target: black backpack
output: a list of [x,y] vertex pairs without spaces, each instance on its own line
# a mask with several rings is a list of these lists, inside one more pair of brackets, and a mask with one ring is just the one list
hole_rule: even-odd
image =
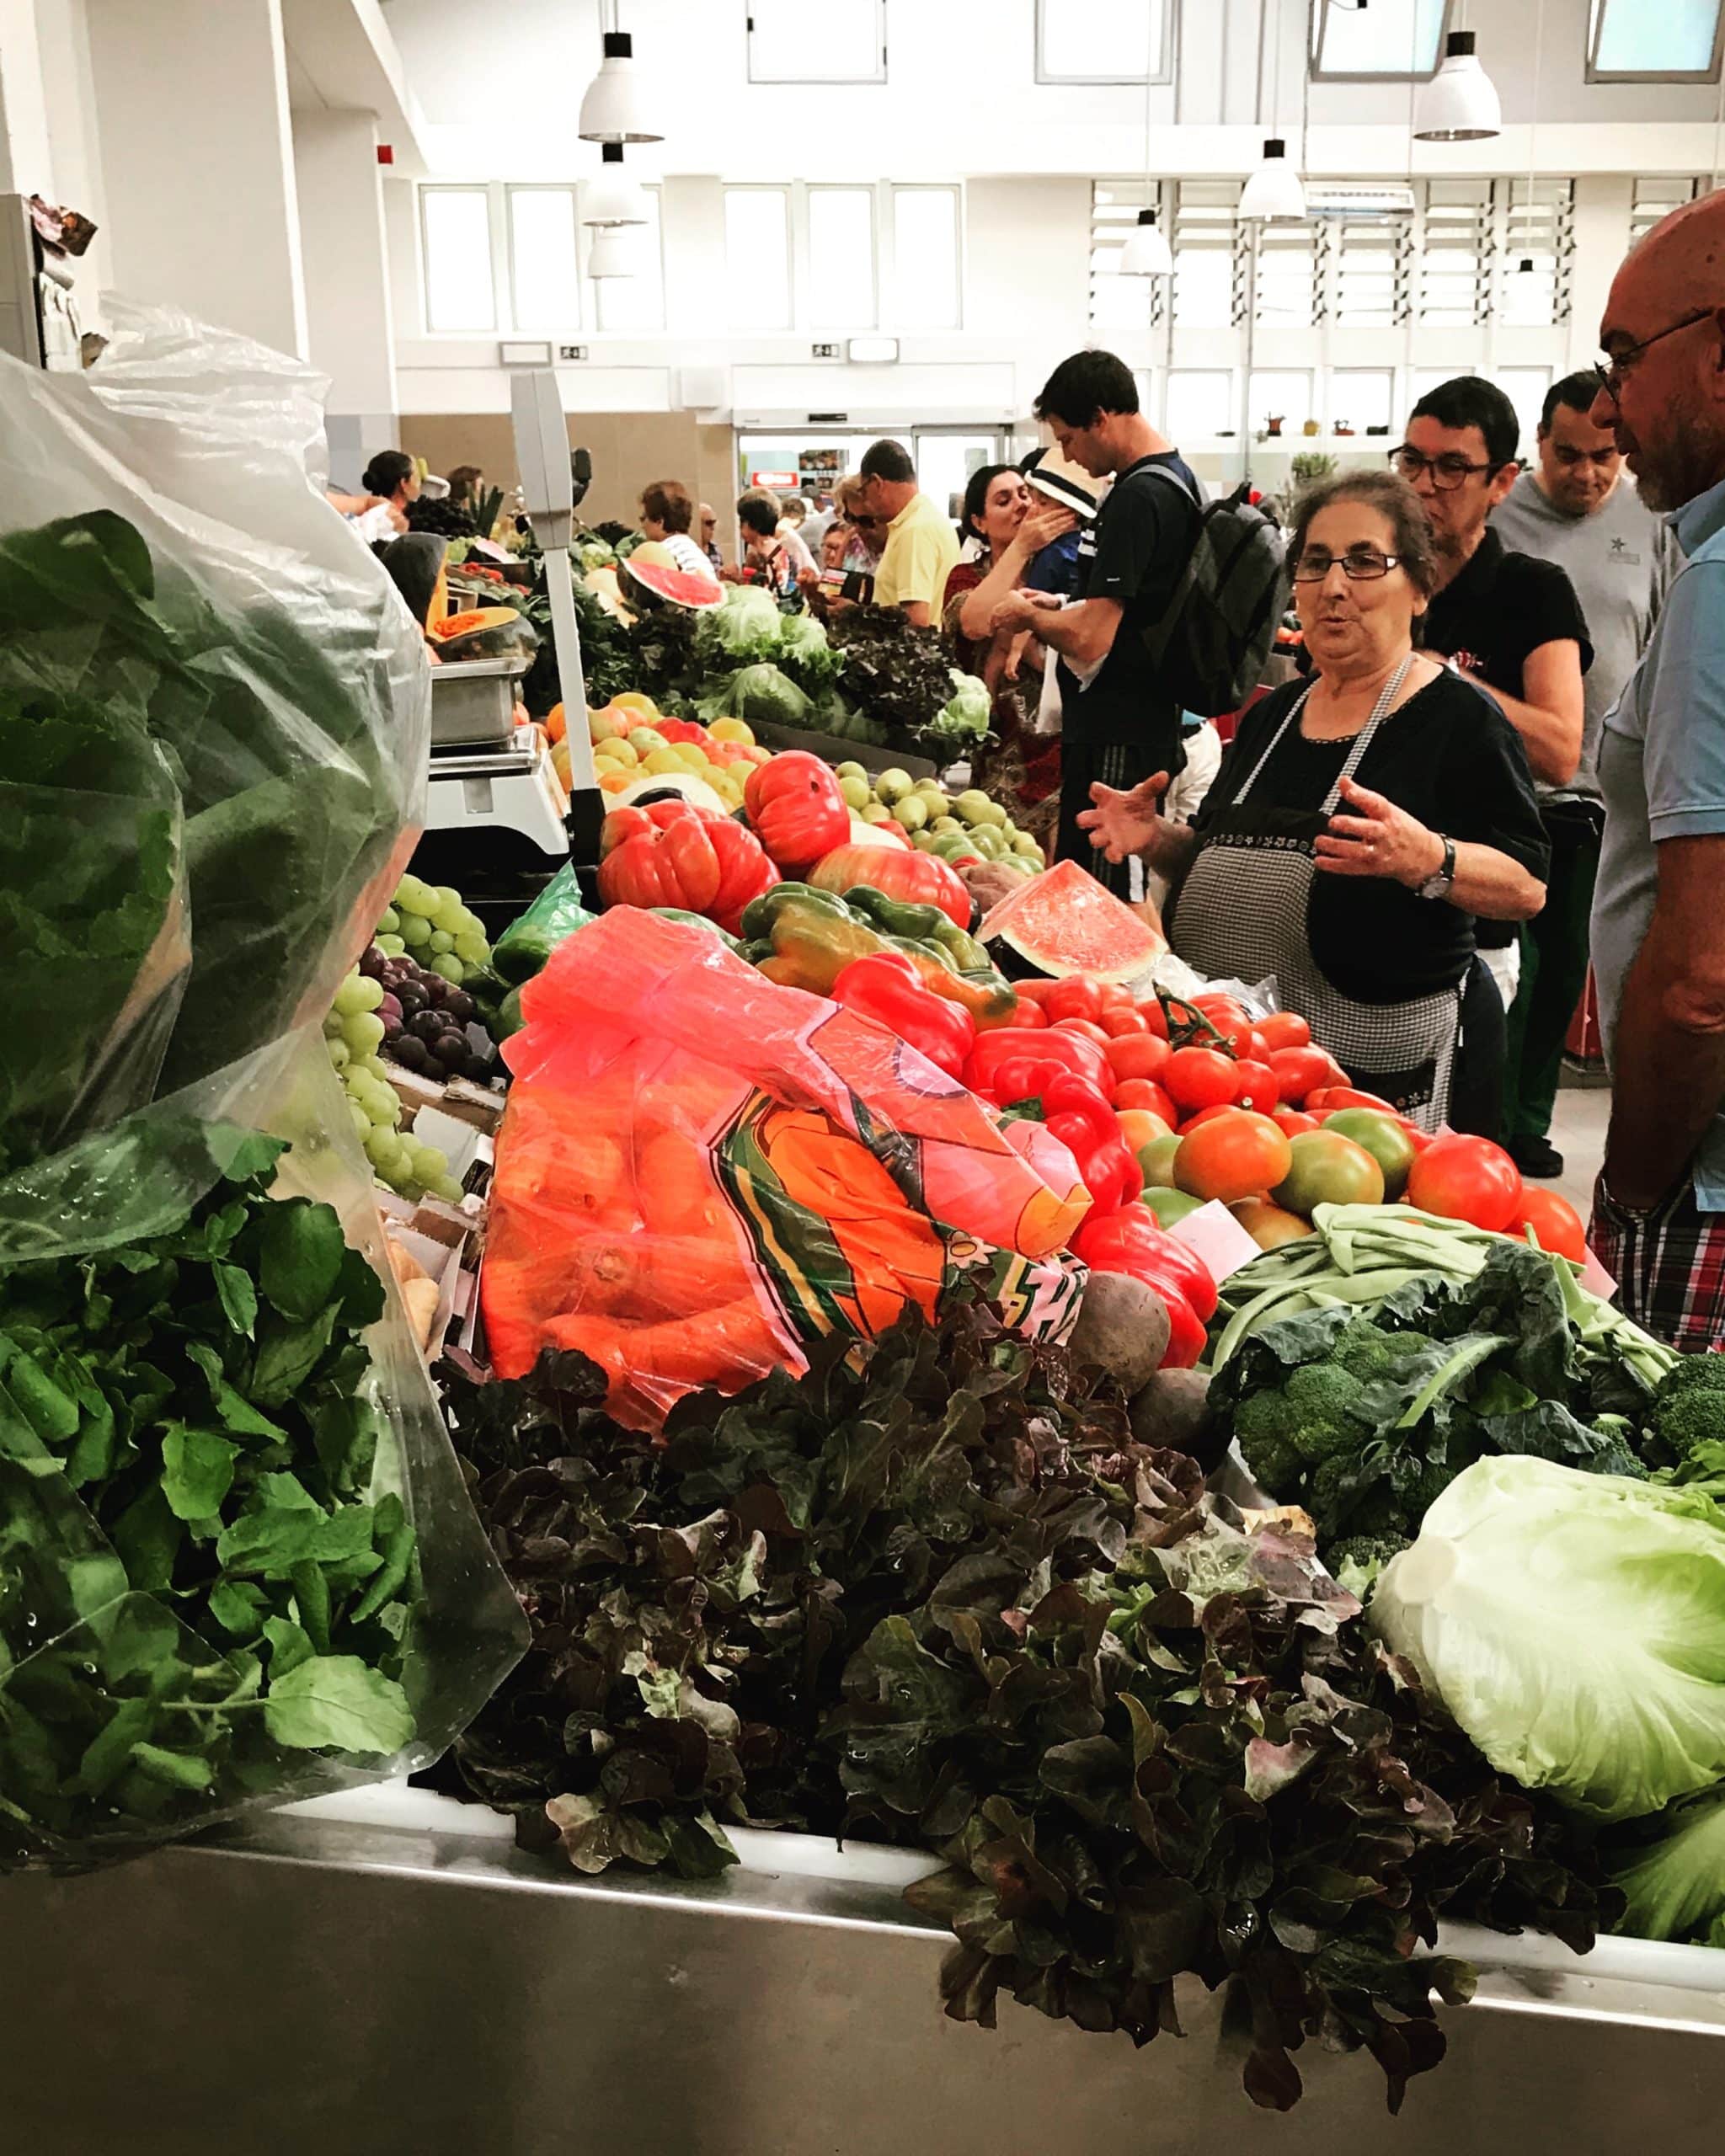
[[1287,598],[1284,542],[1279,528],[1269,516],[1250,503],[1246,483],[1220,501],[1204,501],[1168,466],[1156,466],[1151,470],[1198,504],[1199,530],[1185,572],[1163,616],[1142,632],[1144,643],[1168,692],[1189,711],[1209,719],[1240,708],[1260,683]]

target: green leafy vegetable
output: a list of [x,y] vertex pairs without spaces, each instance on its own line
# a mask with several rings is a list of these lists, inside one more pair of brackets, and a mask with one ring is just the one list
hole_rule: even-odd
[[932,726],[953,697],[953,670],[947,646],[937,628],[913,626],[897,607],[857,606],[836,616],[830,631],[830,641],[844,655],[846,695],[874,720],[916,734]]
[[1725,1783],[1717,1789],[1674,1807],[1660,1822],[1661,1838],[1640,1849],[1614,1873],[1614,1883],[1626,1896],[1626,1908],[1616,1929],[1638,1938],[1725,1946]]

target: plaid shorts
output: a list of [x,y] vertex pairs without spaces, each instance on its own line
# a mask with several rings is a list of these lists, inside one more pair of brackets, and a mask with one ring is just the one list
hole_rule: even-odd
[[1649,1332],[1681,1351],[1710,1350],[1725,1338],[1725,1213],[1703,1213],[1696,1206],[1691,1184],[1686,1177],[1673,1196],[1645,1217],[1628,1213],[1609,1197],[1602,1175],[1596,1183],[1589,1241],[1602,1265],[1619,1283],[1619,1302],[1626,1315]]

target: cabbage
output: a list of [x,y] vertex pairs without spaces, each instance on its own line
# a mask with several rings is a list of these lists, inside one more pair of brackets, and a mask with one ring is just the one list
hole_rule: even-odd
[[843,654],[831,647],[820,622],[807,613],[781,617],[777,662],[808,694],[818,696],[836,681],[844,667]]
[[807,727],[813,707],[809,697],[775,665],[763,663],[741,668],[718,693],[702,701],[697,707],[697,718],[705,724],[719,717],[735,717],[751,723],[761,721],[793,727]]
[[697,639],[710,651],[720,652],[733,659],[759,660],[777,654],[783,620],[772,595],[757,586],[740,586],[729,589],[724,605],[702,614]]
[[1625,1892],[1628,1907],[1616,1929],[1636,1937],[1725,1945],[1725,1786],[1675,1811],[1666,1823],[1664,1838],[1641,1851],[1613,1876],[1613,1883]]
[[1370,1604],[1372,1623],[1391,1649],[1407,1657],[1471,1740],[1498,1770],[1610,1820],[1648,1814],[1725,1780],[1725,1513],[1702,1492],[1579,1472],[1531,1455],[1482,1459],[1451,1482],[1427,1512],[1419,1539],[1385,1568]]
[[955,693],[933,721],[931,730],[948,739],[981,739],[988,731],[991,706],[986,686],[980,680],[955,668],[950,670]]

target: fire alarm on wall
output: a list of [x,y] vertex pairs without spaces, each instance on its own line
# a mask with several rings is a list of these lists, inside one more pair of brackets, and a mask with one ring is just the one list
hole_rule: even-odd
[[379,144],[377,148],[377,159],[379,165],[389,166],[393,164],[393,146],[387,144]]

